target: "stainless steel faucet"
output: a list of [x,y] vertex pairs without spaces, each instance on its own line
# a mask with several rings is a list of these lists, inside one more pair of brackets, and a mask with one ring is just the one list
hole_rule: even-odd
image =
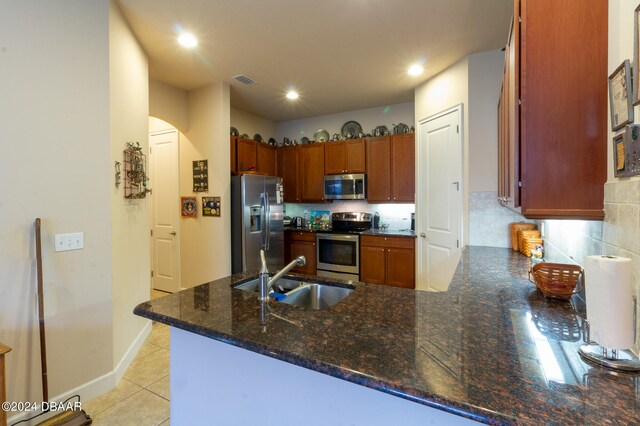
[[265,257],[264,250],[260,250],[261,264],[261,268],[259,276],[259,299],[264,302],[269,300],[269,292],[271,288],[281,277],[292,269],[297,266],[304,266],[306,263],[306,258],[303,256],[299,256],[270,278]]

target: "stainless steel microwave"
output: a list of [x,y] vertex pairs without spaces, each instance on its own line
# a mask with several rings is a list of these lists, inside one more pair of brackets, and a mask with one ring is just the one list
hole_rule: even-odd
[[366,199],[366,174],[344,174],[342,175],[333,175],[324,177],[324,195],[326,200],[341,199]]

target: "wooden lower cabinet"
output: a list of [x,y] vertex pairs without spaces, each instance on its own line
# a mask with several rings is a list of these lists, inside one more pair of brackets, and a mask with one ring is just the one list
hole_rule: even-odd
[[408,237],[395,237],[373,236],[366,235],[360,237],[360,281],[376,284],[383,284],[408,288],[415,288],[415,239]]
[[285,263],[289,263],[295,258],[301,255],[306,258],[306,264],[303,266],[294,268],[292,271],[294,272],[312,275],[316,275],[316,258],[317,254],[316,243],[316,233],[300,231],[285,231]]

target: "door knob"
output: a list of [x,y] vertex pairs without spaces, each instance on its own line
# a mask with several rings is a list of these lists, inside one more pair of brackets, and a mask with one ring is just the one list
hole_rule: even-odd
[[169,233],[174,236],[177,235],[176,231],[172,231],[172,232]]
[[421,234],[420,232],[420,237],[425,238],[426,238],[426,233],[422,232]]

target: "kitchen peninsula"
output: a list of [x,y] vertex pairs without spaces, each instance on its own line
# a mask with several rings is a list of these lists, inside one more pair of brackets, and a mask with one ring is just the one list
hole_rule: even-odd
[[640,420],[637,395],[638,375],[614,374],[586,363],[576,353],[582,339],[580,328],[584,307],[575,296],[573,304],[546,300],[527,279],[528,259],[506,248],[467,247],[448,291],[436,293],[354,282],[355,291],[340,303],[323,310],[306,309],[273,301],[263,324],[257,293],[231,288],[256,274],[239,274],[137,305],[135,314],[171,325],[171,415],[178,425],[195,419],[243,425],[261,419],[262,424],[334,424],[338,419],[347,424],[399,424],[465,424],[473,420],[490,424],[589,424],[606,420],[614,424],[637,424]]

